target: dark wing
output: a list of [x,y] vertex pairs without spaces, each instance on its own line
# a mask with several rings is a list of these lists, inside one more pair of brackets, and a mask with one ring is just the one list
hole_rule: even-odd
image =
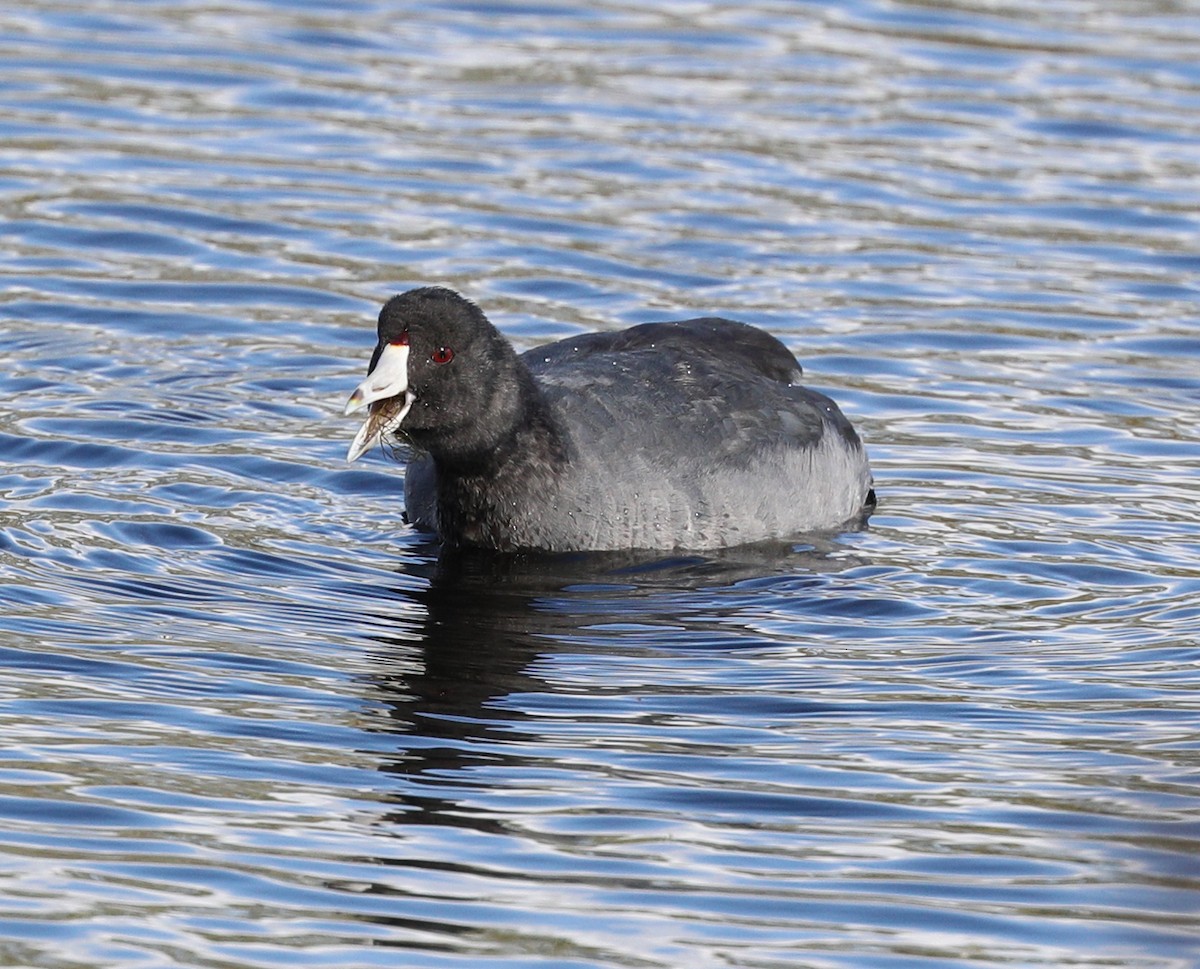
[[525,354],[526,362],[535,374],[541,374],[568,363],[577,363],[591,356],[609,358],[615,355],[645,351],[651,356],[656,352],[663,356],[709,362],[731,372],[757,376],[787,384],[795,382],[802,374],[801,366],[783,343],[769,333],[747,324],[715,317],[705,317],[681,321],[645,323],[619,332],[593,332],[537,348]]
[[853,429],[827,397],[797,385],[802,368],[780,340],[755,327],[719,318],[700,318],[686,321],[643,324],[617,333],[590,333],[531,350],[522,356],[551,402],[568,424],[594,445],[616,453],[664,454],[664,459],[704,465],[749,462],[756,451],[815,447],[828,428],[857,445]]

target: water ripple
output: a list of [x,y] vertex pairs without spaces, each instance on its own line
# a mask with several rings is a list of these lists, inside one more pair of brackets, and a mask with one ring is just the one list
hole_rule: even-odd
[[[772,3],[634,6],[487,2],[424,5],[142,4],[79,10],[40,1],[0,14],[0,361],[0,731],[0,931],[7,963],[50,967],[164,965],[694,967],[1036,965],[1170,969],[1196,963],[1199,554],[1194,482],[1200,463],[1200,344],[1195,335],[1200,30],[1182,8],[1077,4]],[[883,501],[868,531],[722,555],[449,562],[400,523],[401,475],[379,455],[348,468],[341,402],[363,369],[380,298],[420,281],[455,285],[479,300],[521,347],[591,329],[714,311],[768,327],[798,352],[812,385],[831,391],[865,434]]]

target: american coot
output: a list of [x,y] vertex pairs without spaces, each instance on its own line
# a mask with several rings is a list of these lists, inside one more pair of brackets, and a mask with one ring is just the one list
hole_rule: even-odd
[[398,435],[416,448],[405,477],[407,517],[416,526],[437,532],[443,544],[507,550],[710,549],[860,524],[875,503],[868,460],[857,434],[832,399],[798,385],[802,368],[779,340],[752,326],[716,317],[644,324],[622,331],[573,337],[518,354],[476,305],[449,289],[432,287],[412,290],[389,300],[379,314],[378,340],[366,378],[351,395],[345,413],[370,408],[347,456],[351,462],[380,441]]

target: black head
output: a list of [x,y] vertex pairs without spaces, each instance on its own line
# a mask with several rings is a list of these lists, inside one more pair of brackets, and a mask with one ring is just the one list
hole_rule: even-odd
[[386,302],[379,313],[377,330],[379,339],[378,354],[385,345],[406,339],[416,356],[415,340],[421,341],[421,347],[426,356],[431,356],[438,347],[432,346],[437,340],[444,339],[447,348],[454,342],[465,349],[479,334],[494,334],[496,330],[474,303],[452,290],[442,287],[426,287],[412,290],[393,297]]
[[[387,301],[377,320],[379,340],[370,363],[368,377],[355,392],[348,410],[371,403],[371,414],[357,443],[363,451],[383,433],[398,433],[439,459],[458,462],[495,447],[520,422],[530,377],[511,346],[475,304],[451,290],[437,286],[411,290]],[[380,426],[364,435],[373,420]]]

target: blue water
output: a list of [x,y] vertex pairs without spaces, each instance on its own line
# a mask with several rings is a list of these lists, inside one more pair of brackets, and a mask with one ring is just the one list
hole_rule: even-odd
[[[591,3],[29,3],[0,12],[0,833],[0,965],[18,967],[417,967],[421,969],[929,969],[996,966],[1173,969],[1200,965],[1200,320],[1200,22],[1187,5],[1077,2]],[[478,301],[518,346],[647,320],[718,313],[766,326],[799,354],[812,385],[833,394],[867,439],[882,505],[866,531],[720,555],[447,564],[401,521],[401,469],[377,453],[350,467],[342,458],[356,427],[340,407],[366,366],[379,302],[420,282],[452,285]]]

